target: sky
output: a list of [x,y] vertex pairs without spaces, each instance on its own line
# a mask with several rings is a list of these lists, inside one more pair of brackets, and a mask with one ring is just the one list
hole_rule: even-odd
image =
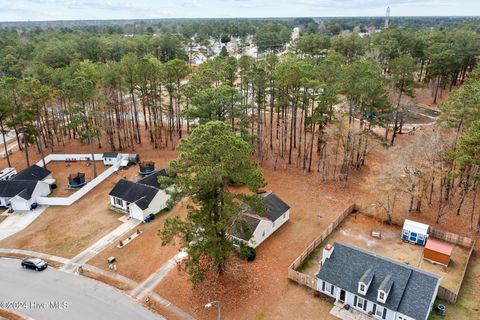
[[221,18],[244,17],[311,17],[334,16],[384,16],[388,5],[391,9],[391,16],[480,16],[480,0],[135,0],[0,0],[0,21],[23,21],[58,20],[125,19],[180,18]]

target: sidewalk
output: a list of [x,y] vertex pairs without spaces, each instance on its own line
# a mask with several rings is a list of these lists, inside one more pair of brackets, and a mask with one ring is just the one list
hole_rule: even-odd
[[155,288],[168,273],[172,269],[181,261],[187,256],[187,252],[181,251],[169,260],[158,270],[154,273],[150,275],[147,279],[134,289],[131,291],[131,295],[140,299],[144,298],[147,294]]

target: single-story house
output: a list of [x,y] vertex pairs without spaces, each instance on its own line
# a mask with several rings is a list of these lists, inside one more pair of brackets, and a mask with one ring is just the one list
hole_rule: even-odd
[[9,180],[0,180],[0,206],[11,206],[12,209],[22,211],[30,210],[31,206],[36,200],[37,197],[41,197],[49,195],[51,191],[51,181],[55,181],[52,177],[51,171],[34,164],[18,173],[14,177]]
[[32,203],[36,202],[36,197],[41,197],[49,195],[51,191],[48,183],[42,181],[30,180],[15,180],[0,181],[0,206],[11,206],[12,209],[22,211],[26,211],[30,210]]
[[102,158],[104,165],[114,165],[119,159],[119,154],[114,152],[110,152],[112,153],[103,153]]
[[[266,210],[265,214],[258,215],[251,212],[251,210],[247,209],[242,213],[241,220],[233,225],[231,233],[234,242],[242,242],[253,248],[257,247],[287,221],[289,220],[290,207],[273,192],[269,191],[261,194]],[[251,234],[251,238],[247,236]]]
[[138,183],[154,187],[160,189],[161,189],[160,182],[159,184],[158,178],[162,176],[167,177],[168,175],[165,169],[160,169],[162,170],[156,171],[154,172],[137,181],[137,183]]
[[442,264],[440,265],[448,266],[453,250],[453,245],[450,244],[443,241],[438,240],[429,238],[426,244],[424,249],[424,253],[423,258],[433,263]]
[[398,320],[427,320],[431,311],[440,285],[441,277],[418,269],[413,267],[346,244],[336,243],[324,247],[320,270],[317,275],[317,291],[334,298],[338,302],[371,316],[375,319]]
[[425,245],[426,242],[429,235],[429,225],[410,220],[405,219],[402,232],[402,239],[403,241],[421,245]]
[[129,214],[133,218],[140,220],[144,220],[149,214],[156,214],[167,207],[167,202],[170,197],[163,189],[158,188],[148,185],[123,179],[122,179],[114,187],[109,194],[112,207],[119,209]]

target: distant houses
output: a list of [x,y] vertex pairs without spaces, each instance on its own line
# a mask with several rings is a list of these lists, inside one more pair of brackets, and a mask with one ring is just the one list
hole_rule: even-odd
[[257,247],[286,222],[289,220],[290,212],[290,206],[287,204],[275,194],[270,191],[261,194],[266,210],[263,214],[258,215],[247,209],[242,213],[241,220],[233,225],[231,233],[234,242],[238,243],[242,242],[253,248]]
[[320,270],[317,276],[317,290],[335,299],[336,303],[347,305],[376,319],[397,320],[426,320],[430,313],[439,288],[441,277],[428,273],[407,265],[346,244],[335,243],[324,247]]
[[32,165],[8,180],[0,180],[0,205],[6,207],[10,206],[13,210],[23,211],[27,211],[32,208],[32,204],[36,202],[36,197],[43,197],[49,195],[51,191],[51,186],[53,179],[50,171],[37,165]]
[[136,182],[121,179],[109,193],[111,206],[126,213],[131,217],[142,221],[151,214],[155,214],[167,208],[167,202],[170,197],[165,190],[161,188],[158,182],[158,177],[167,175],[166,170],[160,170]]

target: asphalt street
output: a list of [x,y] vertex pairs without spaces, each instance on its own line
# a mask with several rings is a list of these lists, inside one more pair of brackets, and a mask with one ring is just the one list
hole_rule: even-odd
[[20,264],[20,260],[0,258],[0,308],[13,309],[17,312],[31,317],[37,320],[74,319],[107,319],[126,320],[149,319],[164,319],[149,311],[136,302],[130,297],[117,290],[97,281],[50,268],[40,272],[32,270],[24,270]]

